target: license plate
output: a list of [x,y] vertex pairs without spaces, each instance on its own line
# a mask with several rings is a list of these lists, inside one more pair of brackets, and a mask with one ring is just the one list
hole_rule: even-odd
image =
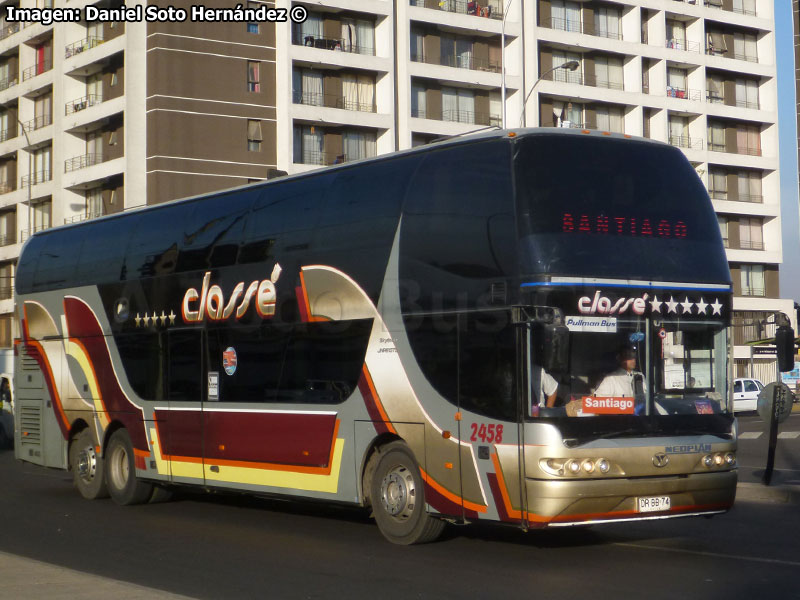
[[656,496],[652,497],[639,497],[637,500],[638,512],[655,512],[669,510],[671,505],[669,496]]

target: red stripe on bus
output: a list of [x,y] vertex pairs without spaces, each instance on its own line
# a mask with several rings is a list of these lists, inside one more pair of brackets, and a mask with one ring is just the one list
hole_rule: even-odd
[[372,420],[377,433],[397,433],[383,407],[368,368],[364,363],[358,383],[358,387],[363,397],[368,414]]
[[488,476],[489,483],[498,513],[499,519],[504,522],[519,522],[521,519],[514,519],[509,515],[504,502],[497,476],[493,473],[489,473]]
[[249,466],[253,463],[321,468],[330,468],[338,425],[336,414],[315,414],[206,411],[174,411],[156,410],[155,417],[157,422],[162,451],[165,456],[202,459],[205,445],[205,459],[221,465],[223,461],[241,466]]
[[79,338],[96,377],[104,409],[108,414],[110,419],[118,419],[128,430],[134,448],[147,451],[148,447],[141,409],[132,404],[122,390],[116,376],[101,325],[88,305],[78,298],[66,297],[64,301],[64,313],[71,338]]

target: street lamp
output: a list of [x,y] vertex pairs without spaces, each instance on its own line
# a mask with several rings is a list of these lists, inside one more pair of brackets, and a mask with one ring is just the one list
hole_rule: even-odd
[[31,196],[32,198],[31,190],[33,173],[32,172],[32,160],[31,143],[25,126],[19,118],[19,116],[15,116],[25,138],[28,150],[28,183],[27,187],[28,191],[27,197],[28,211],[28,224],[29,228],[28,233],[28,238],[33,234],[32,213]]
[[501,26],[501,76],[502,80],[501,87],[501,107],[502,115],[501,119],[502,129],[505,129],[506,125],[506,79],[505,42],[505,28],[506,20],[510,6],[513,0],[508,0],[508,1],[503,12]]
[[524,127],[524,125],[526,114],[526,109],[527,103],[537,84],[545,78],[549,74],[559,69],[565,69],[571,71],[575,71],[580,67],[580,63],[575,60],[571,60],[545,71],[535,82],[526,96],[523,102],[523,108],[520,119],[520,127]]

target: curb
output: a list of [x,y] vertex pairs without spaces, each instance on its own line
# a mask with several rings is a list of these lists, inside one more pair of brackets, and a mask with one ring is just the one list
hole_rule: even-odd
[[796,485],[774,485],[768,486],[758,483],[745,483],[737,483],[736,500],[756,502],[781,503],[790,504],[800,504],[800,486]]

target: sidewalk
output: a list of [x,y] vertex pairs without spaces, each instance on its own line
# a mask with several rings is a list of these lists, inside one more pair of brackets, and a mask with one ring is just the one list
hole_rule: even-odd
[[23,598],[29,600],[56,600],[60,599],[105,600],[112,598],[116,600],[189,600],[188,597],[168,593],[163,591],[114,580],[69,569],[3,552],[0,553],[0,598]]
[[744,482],[740,480],[737,486],[736,500],[778,503],[800,504],[800,478],[795,473],[777,470],[773,471],[772,479],[769,486],[765,486],[761,481],[764,469],[750,472],[750,481]]

